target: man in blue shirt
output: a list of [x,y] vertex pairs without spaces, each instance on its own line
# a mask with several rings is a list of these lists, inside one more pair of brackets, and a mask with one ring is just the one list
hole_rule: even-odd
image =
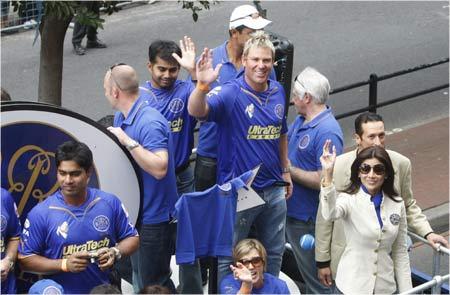
[[293,249],[299,270],[306,284],[306,293],[321,294],[330,293],[330,289],[323,286],[318,280],[315,262],[314,249],[301,249],[299,241],[304,234],[315,234],[315,221],[319,203],[321,165],[320,159],[326,139],[331,139],[331,144],[335,146],[338,154],[342,153],[343,145],[343,135],[340,127],[326,103],[329,96],[330,86],[328,79],[313,68],[308,67],[295,78],[293,93],[293,100],[296,110],[299,115],[289,128],[288,138],[289,144],[289,158],[291,166],[291,176],[294,184],[292,197],[287,202],[287,216],[286,228],[287,238]]
[[[191,77],[195,77],[195,46],[191,39],[185,36],[181,43],[182,49],[174,41],[159,40],[152,42],[149,48],[149,56],[148,69],[151,75],[151,80],[146,82],[140,89],[140,94],[141,98],[147,101],[150,106],[156,109],[168,120],[171,129],[173,152],[174,150],[176,180],[178,195],[194,191],[194,175],[189,160],[192,151],[194,140],[193,132],[197,121],[194,117],[189,115],[187,108],[188,99],[195,86],[190,79],[186,81],[177,80],[181,65],[184,68],[190,73]],[[203,293],[199,263],[197,260],[194,265],[184,264],[180,266],[180,293],[198,294]]]
[[139,96],[139,83],[136,71],[129,65],[119,64],[110,68],[105,75],[104,82],[105,95],[112,107],[118,110],[114,119],[114,127],[108,128],[127,149],[140,168],[143,181],[143,196],[142,217],[138,225],[141,241],[138,251],[131,257],[133,270],[133,289],[137,293],[145,286],[154,284],[163,285],[175,293],[175,288],[171,279],[170,261],[174,246],[172,240],[172,227],[169,223],[171,218],[170,214],[178,197],[176,189],[176,185],[173,146],[171,142],[170,130],[167,120],[155,109],[149,106],[147,101]]
[[[275,50],[267,35],[259,30],[246,42],[243,53],[243,60],[244,71],[239,77],[209,91],[209,86],[216,78],[220,69],[220,65],[213,69],[211,51],[206,48],[203,52],[197,65],[197,84],[188,102],[189,112],[194,116],[216,122],[218,126],[219,149],[218,154],[218,184],[223,183],[261,164],[259,171],[253,182],[252,187],[266,203],[237,213],[233,241],[233,245],[247,237],[252,224],[256,225],[257,233],[268,253],[267,271],[275,276],[279,274],[285,239],[286,198],[290,197],[292,192],[287,153],[287,129],[285,113],[285,95],[283,87],[277,82],[268,78],[272,69]],[[219,262],[219,279],[229,272],[230,258],[220,257]],[[287,185],[287,192],[282,186]]]
[[57,171],[57,180],[60,186],[58,191],[36,206],[30,211],[24,224],[19,247],[19,260],[23,270],[34,273],[42,274],[62,285],[67,294],[85,294],[90,292],[92,288],[100,284],[109,283],[109,270],[121,256],[131,254],[138,249],[139,241],[138,233],[129,220],[128,215],[121,201],[114,195],[87,186],[93,169],[93,160],[92,153],[84,143],[69,141],[59,146],[55,155]]
[[1,188],[1,259],[0,263],[1,275],[1,294],[12,294],[16,293],[15,275],[14,277],[13,267],[16,260],[18,246],[21,229],[17,208],[11,195],[7,190]]
[[[259,16],[259,12],[254,6],[246,4],[236,7],[233,11],[230,17],[229,30],[229,39],[219,46],[212,50],[212,54],[213,58],[212,63],[214,69],[218,64],[222,64],[217,79],[210,84],[211,89],[237,77],[238,73],[242,72],[242,55],[245,43],[256,30],[262,29],[272,22]],[[217,171],[217,147],[218,143],[216,122],[202,122],[200,127],[195,170],[195,186],[197,191],[202,191],[214,185],[217,180],[216,169]],[[275,72],[272,68],[270,79],[276,80]]]

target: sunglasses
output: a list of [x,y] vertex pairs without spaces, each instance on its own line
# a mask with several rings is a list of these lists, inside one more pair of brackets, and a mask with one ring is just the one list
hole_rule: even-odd
[[262,258],[258,256],[259,257],[254,257],[248,260],[241,259],[243,260],[238,260],[238,262],[242,263],[245,267],[249,267],[250,263],[255,267],[261,266],[263,262],[263,260]]
[[111,75],[110,75],[112,80],[113,80],[117,87],[118,88],[122,91],[124,91],[128,89],[123,89],[120,85],[116,79],[113,74],[113,69],[119,66],[128,65],[125,63],[117,63],[113,65],[109,68]]
[[365,163],[362,163],[359,168],[359,172],[362,174],[368,174],[373,168],[373,172],[378,175],[384,175],[386,171],[385,166],[382,164],[377,164],[373,166],[371,166]]

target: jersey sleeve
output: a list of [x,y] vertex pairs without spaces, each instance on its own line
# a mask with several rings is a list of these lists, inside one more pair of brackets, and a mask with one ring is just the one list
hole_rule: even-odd
[[157,120],[152,120],[143,125],[143,127],[140,131],[141,134],[139,136],[141,142],[140,143],[144,148],[150,151],[155,152],[159,150],[168,150],[169,139],[170,133],[169,135],[169,130],[166,122],[161,121]]
[[130,221],[128,212],[125,207],[123,203],[116,197],[114,197],[115,222],[116,234],[117,240],[120,241],[128,237],[134,236],[138,236],[138,233],[134,226]]
[[35,254],[42,255],[44,251],[44,247],[46,238],[46,233],[45,214],[44,214],[38,210],[40,208],[36,207],[30,211],[24,223],[19,245],[18,251],[22,256],[27,256]]
[[239,89],[238,86],[230,83],[225,83],[224,85],[216,87],[210,91],[207,95],[207,101],[209,108],[209,112],[208,116],[207,121],[211,121],[219,123],[225,121],[230,115],[234,105],[235,100],[238,94]]

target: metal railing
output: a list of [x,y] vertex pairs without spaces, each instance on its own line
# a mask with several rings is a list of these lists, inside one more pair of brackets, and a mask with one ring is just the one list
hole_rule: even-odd
[[431,245],[429,241],[418,235],[412,232],[408,232],[409,235],[419,240],[433,249],[433,262],[432,279],[429,281],[405,292],[401,293],[401,295],[406,294],[417,294],[431,288],[431,294],[441,294],[441,287],[443,283],[448,282],[450,278],[450,274],[442,275],[439,274],[441,263],[441,257],[445,255],[449,257],[450,253],[449,249],[445,248],[440,245],[436,248]]

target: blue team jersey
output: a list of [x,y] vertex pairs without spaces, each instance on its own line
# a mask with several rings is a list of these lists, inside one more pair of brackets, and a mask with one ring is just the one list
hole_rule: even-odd
[[156,109],[168,120],[172,135],[174,149],[175,167],[177,168],[182,166],[187,163],[192,152],[194,141],[194,129],[197,121],[194,117],[190,116],[187,109],[188,99],[195,86],[192,82],[188,82],[177,80],[170,89],[158,88],[153,87],[150,81],[147,81],[140,89],[140,94],[142,98],[148,102],[150,106]]
[[[1,260],[6,256],[6,249],[7,245],[10,240],[19,240],[20,235],[21,231],[21,227],[17,210],[16,205],[10,193],[6,189],[1,188]],[[6,280],[1,283],[1,294],[16,294],[16,285],[15,278],[13,270],[11,270],[8,275]]]
[[[268,273],[264,273],[264,283],[262,287],[258,289],[253,287],[251,293],[252,294],[290,294],[290,292],[286,283],[286,282]],[[221,294],[238,294],[241,287],[241,281],[234,279],[233,274],[228,274],[230,275],[225,276],[220,283],[220,287],[219,292]]]
[[142,224],[156,224],[170,220],[170,213],[173,209],[173,207],[178,198],[175,174],[174,157],[172,140],[170,130],[166,119],[155,109],[149,106],[147,101],[141,96],[134,104],[129,113],[126,119],[121,112],[117,112],[114,119],[114,126],[122,128],[128,136],[135,140],[146,149],[152,152],[156,152],[162,150],[167,150],[169,157],[169,162],[166,176],[159,180],[154,177],[141,168],[140,169],[143,181],[143,191],[144,193],[142,210]]
[[[229,41],[227,41],[212,50],[213,60],[213,67],[215,68],[218,64],[222,63],[218,78],[210,86],[211,89],[221,85],[231,80],[236,78],[243,72],[243,68],[236,69],[233,63],[229,60],[226,47]],[[217,128],[216,124],[212,122],[202,122],[200,127],[197,153],[202,156],[213,158],[217,158],[217,144],[218,146]],[[276,74],[273,68],[269,78],[276,81]]]
[[280,136],[287,132],[286,118],[284,113],[285,103],[285,95],[283,87],[278,82],[268,79],[268,89],[263,92],[256,92],[246,83],[243,74],[237,79],[232,80],[211,90],[207,95],[209,108],[208,121],[215,121],[218,125],[218,136],[219,140],[218,157],[218,173],[217,180],[219,184],[223,183],[261,164],[261,167],[252,185],[257,191],[272,185],[276,181],[282,180],[281,171],[281,165],[279,152]]
[[[292,166],[298,167],[306,171],[317,171],[321,169],[320,157],[323,151],[323,146],[326,140],[330,139],[335,147],[338,155],[342,153],[343,147],[343,134],[339,124],[334,117],[330,108],[328,107],[308,123],[304,123],[305,118],[299,115],[289,128],[288,137],[288,156]],[[306,221],[311,220],[315,220],[319,203],[319,190],[315,190],[294,182],[292,197],[287,200],[287,215],[296,219]]]
[[176,251],[176,261],[178,264],[185,263],[193,263],[196,258],[210,256],[231,256],[233,235],[237,201],[237,191],[248,183],[253,171],[249,171],[225,184],[221,186],[216,185],[205,191],[183,194],[175,205],[174,217],[178,220]]
[[[136,230],[130,222],[124,206],[116,196],[93,188],[87,188],[87,200],[81,205],[77,207],[65,203],[62,193],[58,191],[36,206],[30,211],[24,224],[19,247],[19,253],[24,256],[38,255],[53,259],[63,259],[68,257],[72,254],[81,251],[95,251],[103,247],[112,247],[125,238],[138,235]],[[61,272],[45,277],[53,280],[62,285],[67,294],[87,294],[95,286],[106,283],[110,283],[109,276],[109,271],[101,271],[96,263],[91,263],[85,271],[79,273]]]

